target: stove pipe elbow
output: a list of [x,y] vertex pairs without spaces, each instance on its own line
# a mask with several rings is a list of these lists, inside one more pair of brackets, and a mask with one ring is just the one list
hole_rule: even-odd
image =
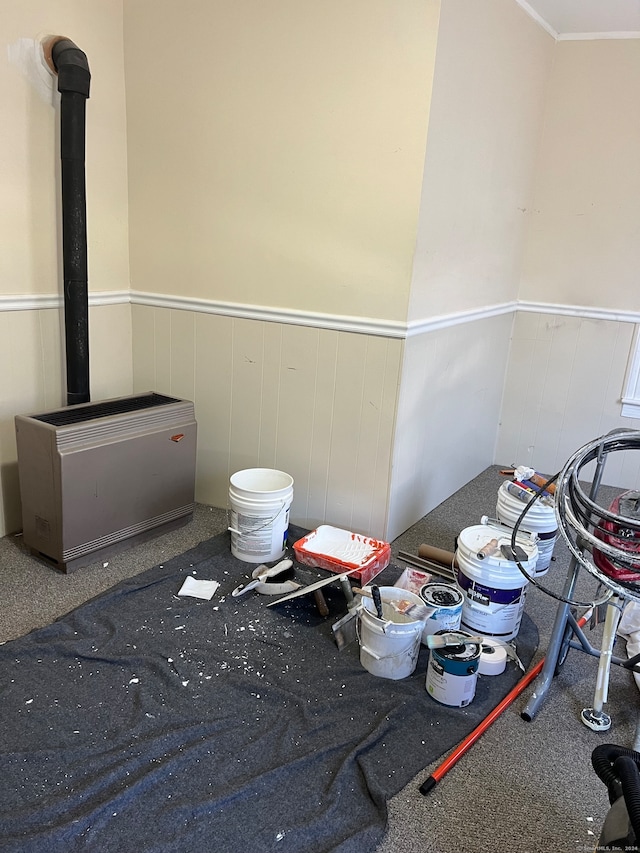
[[69,39],[61,36],[56,36],[49,39],[43,46],[44,55],[48,65],[58,77],[58,92],[74,92],[89,98],[90,82],[91,76],[88,61],[86,54]]

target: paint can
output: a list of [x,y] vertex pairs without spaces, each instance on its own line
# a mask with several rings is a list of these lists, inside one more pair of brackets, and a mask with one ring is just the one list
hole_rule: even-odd
[[[554,505],[544,505],[537,499],[524,517],[520,525],[519,530],[537,534],[538,557],[535,569],[535,577],[546,575],[550,565],[558,533],[558,528]],[[496,510],[497,519],[502,523],[513,528],[525,507],[526,503],[510,492],[511,481],[503,482],[498,490]]]
[[[481,651],[481,643],[468,643],[431,650],[426,677],[426,690],[434,699],[442,704],[455,707],[464,707],[472,701],[475,695]],[[461,632],[465,637],[471,635]]]
[[429,582],[420,588],[420,597],[429,608],[435,608],[431,616],[425,620],[422,636],[422,641],[425,645],[427,636],[435,634],[439,631],[457,631],[460,627],[463,603],[463,595],[455,585],[439,582]]
[[231,476],[229,491],[230,512],[231,552],[236,558],[253,563],[266,563],[278,560],[284,556],[288,530],[290,508],[293,497],[293,478],[287,473],[273,469],[255,468],[236,472]]
[[397,611],[390,602],[410,600],[413,604],[422,605],[422,600],[417,594],[395,587],[382,586],[380,590],[382,605],[382,619],[378,618],[373,600],[363,597],[359,620],[360,663],[373,675],[394,680],[402,679],[412,674],[417,663],[423,626],[423,621]]
[[[466,528],[459,534],[456,553],[457,568],[456,583],[464,598],[461,622],[462,629],[477,634],[509,640],[517,636],[524,610],[528,581],[519,569],[516,562],[506,557],[502,549],[510,553],[511,537],[507,531],[487,524],[481,524]],[[525,558],[519,561],[528,574],[534,574],[537,557],[537,545],[532,539],[519,536],[516,541]]]

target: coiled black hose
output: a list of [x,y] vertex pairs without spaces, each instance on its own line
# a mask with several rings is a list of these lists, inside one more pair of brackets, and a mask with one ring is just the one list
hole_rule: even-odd
[[601,744],[593,750],[591,758],[593,768],[598,776],[607,786],[610,804],[612,804],[623,795],[630,823],[635,834],[636,840],[640,838],[640,753],[629,749],[611,744]]
[[[585,602],[568,599],[546,588],[529,575],[516,558],[516,562],[523,575],[535,586],[548,595],[571,606],[594,606],[607,602],[614,593],[622,599],[629,598],[640,600],[640,590],[636,583],[618,583],[600,571],[586,555],[584,551],[596,549],[607,557],[614,565],[627,568],[637,566],[638,557],[615,544],[616,534],[604,526],[606,522],[625,530],[617,538],[618,542],[628,541],[630,535],[640,534],[640,524],[638,520],[619,515],[599,506],[591,496],[587,496],[580,485],[580,475],[589,463],[602,460],[610,452],[640,449],[640,431],[622,429],[613,431],[586,444],[573,454],[559,473],[549,479],[532,498],[522,512],[513,528],[511,543],[513,550],[518,530],[527,513],[549,485],[556,482],[555,507],[559,530],[569,549],[577,561],[605,587],[605,594],[597,601]],[[608,541],[595,534],[606,535]]]

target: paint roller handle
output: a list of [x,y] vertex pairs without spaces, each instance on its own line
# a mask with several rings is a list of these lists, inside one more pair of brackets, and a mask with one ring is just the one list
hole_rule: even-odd
[[556,486],[554,482],[549,483],[549,479],[550,479],[536,472],[528,478],[529,480],[537,486],[541,488],[546,486],[545,491],[554,496],[556,490]]
[[454,552],[449,551],[426,544],[421,544],[418,549],[418,556],[424,559],[427,559],[445,566],[458,568],[458,564]]
[[378,586],[372,586],[371,588],[372,596],[377,615],[379,619],[383,619],[383,614],[381,596],[380,591]]

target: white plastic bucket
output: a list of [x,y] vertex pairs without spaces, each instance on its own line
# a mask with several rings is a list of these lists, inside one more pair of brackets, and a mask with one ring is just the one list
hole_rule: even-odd
[[[535,570],[535,576],[542,576],[548,572],[558,533],[556,514],[553,506],[545,506],[537,499],[524,517],[518,530],[537,533],[538,558]],[[510,527],[514,526],[524,509],[526,504],[508,491],[509,481],[502,483],[498,491],[496,510],[497,519],[502,523]]]
[[412,674],[417,663],[423,626],[423,621],[396,611],[390,601],[410,601],[422,608],[423,604],[419,596],[412,592],[395,587],[382,586],[380,590],[382,605],[382,620],[377,616],[374,603],[371,599],[363,597],[359,621],[360,661],[363,667],[373,675],[395,680],[404,678]]
[[289,522],[290,507],[293,499],[293,478],[285,472],[264,468],[239,470],[230,477],[229,495],[231,523],[229,529],[231,533],[231,552],[236,558],[253,563],[273,562],[284,556]]
[[[471,633],[508,640],[513,639],[518,633],[523,613],[528,582],[514,561],[506,559],[500,551],[502,544],[510,547],[511,537],[507,531],[488,525],[482,524],[463,529],[458,538],[456,557],[458,566],[456,582],[464,597],[461,622],[462,629]],[[526,554],[528,559],[519,561],[527,573],[533,575],[538,554],[536,542],[519,535],[516,541]],[[488,544],[491,540],[498,543],[494,554]]]

